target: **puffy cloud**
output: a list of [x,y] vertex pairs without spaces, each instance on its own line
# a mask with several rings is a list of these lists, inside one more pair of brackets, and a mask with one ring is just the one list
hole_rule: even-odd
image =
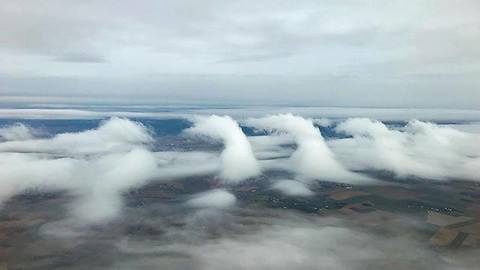
[[[148,180],[152,180],[157,174],[157,164],[154,155],[145,149],[137,148],[127,153],[123,153],[108,155],[96,160],[92,163],[88,164],[87,172],[82,175],[87,183],[85,183],[78,189],[72,191],[80,197],[72,206],[74,215],[84,221],[91,223],[95,223],[116,218],[120,212],[122,205],[122,194],[132,188],[144,185]],[[80,179],[73,179],[77,181],[83,181]]]
[[0,141],[22,140],[26,140],[31,139],[34,137],[34,133],[32,129],[20,123],[18,123],[13,125],[5,127],[0,128]]
[[325,118],[320,118],[316,119],[311,120],[317,125],[323,127],[327,127],[332,126],[333,122],[331,119]]
[[76,167],[82,162],[69,158],[46,159],[38,155],[18,153],[0,153],[0,177],[2,180],[0,183],[0,203],[14,195],[25,191],[29,189],[63,189],[69,186],[69,180],[75,175]]
[[341,123],[336,127],[337,131],[353,136],[353,138],[332,141],[331,145],[346,164],[353,169],[363,169],[386,170],[393,172],[400,177],[413,176],[432,179],[450,179],[459,178],[473,180],[478,180],[478,176],[470,169],[477,164],[480,156],[480,136],[463,132],[450,127],[440,126],[431,123],[415,120],[411,121],[404,127],[400,129],[391,129],[380,122],[364,118],[355,118]]
[[127,150],[132,148],[132,146],[141,146],[153,142],[153,139],[147,129],[142,124],[133,122],[123,118],[112,117],[107,121],[103,122],[98,129],[89,130],[77,133],[65,133],[59,134],[52,138],[46,139],[34,139],[18,141],[11,141],[0,143],[0,151],[21,152],[37,152],[57,154],[89,154],[101,152],[109,152]]
[[[90,253],[77,253],[93,260],[85,263],[95,265],[90,269],[153,269],[224,269],[226,265],[235,270],[250,269],[382,269],[389,264],[399,268],[442,269],[471,269],[478,252],[438,253],[425,245],[425,230],[413,230],[411,226],[419,226],[416,220],[395,224],[389,219],[381,219],[380,225],[365,221],[365,214],[348,216],[348,222],[281,209],[277,210],[263,207],[251,207],[250,203],[236,205],[237,197],[222,187],[192,195],[186,200],[172,200],[167,203],[123,208],[122,194],[153,181],[166,181],[185,177],[224,173],[226,153],[187,151],[152,152],[148,147],[154,140],[153,135],[141,124],[124,119],[114,118],[104,122],[96,129],[79,133],[61,134],[49,139],[22,139],[20,135],[0,144],[0,203],[14,195],[31,190],[66,191],[72,199],[67,209],[72,216],[68,219],[46,223],[39,229],[49,247],[63,243],[49,238],[52,234],[56,236],[78,237],[79,243],[68,240],[72,254],[91,245],[112,248],[99,260]],[[306,158],[315,159],[310,164],[323,168],[312,177],[323,179],[323,173],[359,177],[344,168],[359,170],[379,169],[393,171],[402,177],[412,175],[437,179],[474,179],[480,164],[480,147],[478,135],[426,122],[411,121],[404,127],[392,129],[380,122],[367,119],[351,119],[338,125],[335,131],[345,133],[353,137],[325,141],[311,120],[289,115],[280,115],[271,117],[247,120],[252,126],[282,134],[278,135],[246,137],[232,118],[215,116],[197,119],[189,133],[208,136],[224,142],[226,149],[231,147],[236,151],[245,146],[249,157],[258,156],[263,167],[296,170],[297,162],[310,162]],[[277,180],[271,187],[289,196],[305,196],[314,195],[300,176],[297,180]],[[96,227],[94,231],[88,226],[77,229],[78,224],[100,224],[107,221],[112,222],[108,227]],[[149,227],[159,228],[161,237],[151,237]],[[133,227],[148,235],[124,234]],[[244,155],[228,153],[228,158],[244,160]],[[342,171],[331,170],[329,162],[334,162]],[[85,264],[72,264],[71,268],[86,268]],[[367,214],[374,217],[384,211],[375,211]],[[38,267],[39,260],[32,260],[31,264]],[[55,205],[51,212],[64,207]],[[36,247],[46,242],[35,242]],[[121,220],[114,220],[124,213]],[[36,249],[28,245],[27,250]],[[378,234],[379,227],[384,233]],[[308,174],[298,171],[303,176]]]
[[261,118],[251,118],[246,121],[247,124],[256,128],[274,132],[285,132],[293,136],[297,145],[297,148],[290,158],[292,164],[290,169],[307,178],[314,179],[318,179],[341,182],[364,182],[369,180],[368,178],[351,172],[345,169],[342,164],[337,161],[332,151],[330,150],[320,132],[314,125],[312,120],[289,114],[282,114]]
[[310,196],[314,194],[304,183],[298,181],[292,180],[277,180],[272,186],[272,188],[277,190],[288,196]]
[[210,172],[216,169],[200,164],[198,170],[186,170],[182,165],[188,165],[188,162],[177,161],[176,165],[166,168],[162,166],[162,160],[168,164],[175,158],[175,154],[171,153],[160,159],[155,153],[148,151],[145,146],[154,141],[149,131],[142,124],[119,118],[112,118],[100,124],[99,128],[77,133],[63,133],[47,139],[12,140],[0,143],[0,179],[0,204],[15,195],[33,190],[46,191],[66,191],[74,196],[76,200],[70,205],[72,217],[82,223],[97,223],[112,220],[120,213],[122,205],[122,194],[130,189],[143,185],[152,179],[159,180]]
[[206,208],[224,208],[232,206],[235,204],[236,200],[235,196],[229,192],[223,189],[214,189],[197,195],[193,198],[188,201],[187,204],[193,207]]
[[250,143],[236,121],[228,116],[219,116],[213,115],[208,117],[198,117],[194,119],[194,126],[185,131],[190,134],[209,136],[211,138],[223,141],[225,147],[221,154],[222,166],[220,175],[226,182],[235,183],[257,175],[260,173],[260,167],[255,157]]
[[32,190],[49,191],[67,191],[76,197],[71,206],[73,215],[79,222],[96,223],[111,220],[119,214],[122,204],[121,194],[131,188],[143,185],[157,174],[157,165],[153,154],[143,148],[137,148],[128,152],[122,153],[109,154],[89,159],[59,158],[48,158],[44,156],[20,153],[0,153],[0,163],[2,167],[0,173],[1,181],[0,203],[14,195]]

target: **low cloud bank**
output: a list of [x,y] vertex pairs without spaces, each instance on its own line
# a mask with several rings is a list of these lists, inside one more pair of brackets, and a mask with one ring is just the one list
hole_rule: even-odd
[[362,170],[385,170],[393,172],[400,177],[413,176],[437,180],[456,179],[463,179],[479,181],[478,170],[480,166],[480,135],[463,132],[447,126],[441,126],[431,123],[414,120],[409,122],[405,127],[398,129],[390,129],[384,123],[364,118],[356,118],[340,123],[336,128],[337,132],[341,132],[354,137],[350,138],[332,141],[331,145],[343,162],[353,169]]
[[3,141],[10,141],[15,140],[19,141],[24,140],[28,140],[34,138],[34,133],[32,129],[20,123],[16,123],[16,124],[6,127],[1,127],[0,130],[0,142]]
[[38,139],[32,138],[28,140],[14,140],[5,142],[0,144],[0,152],[45,153],[69,155],[82,154],[90,154],[130,150],[135,147],[146,145],[154,141],[149,131],[140,123],[121,118],[113,117],[107,121],[103,121],[99,128],[77,133],[65,133],[59,134],[52,138],[46,139]]
[[255,128],[272,132],[287,133],[293,137],[297,145],[297,150],[290,156],[291,165],[291,169],[303,177],[310,179],[318,179],[339,182],[347,182],[351,183],[360,182],[369,182],[368,178],[351,172],[344,168],[344,166],[336,160],[334,153],[329,148],[321,134],[319,129],[315,127],[312,120],[289,114],[280,114],[262,118],[253,118],[246,120],[246,124]]
[[225,147],[221,154],[222,166],[220,175],[223,180],[228,183],[236,183],[259,174],[260,172],[260,167],[255,157],[250,143],[236,121],[228,116],[219,116],[213,115],[208,117],[198,117],[194,119],[194,126],[186,130],[187,134],[206,136],[223,142]]
[[153,268],[170,269],[205,269],[214,270],[226,268],[236,270],[257,269],[276,270],[309,269],[346,270],[356,269],[360,270],[371,269],[474,269],[476,265],[474,258],[478,255],[478,251],[462,254],[453,253],[447,256],[430,249],[419,229],[416,220],[405,218],[387,219],[376,227],[350,216],[345,220],[301,214],[286,210],[278,211],[262,208],[227,213],[221,212],[219,217],[200,218],[178,217],[177,223],[186,224],[182,227],[164,226],[169,239],[147,241],[131,237],[122,239],[117,246],[123,256],[127,255],[128,260],[116,260],[112,269],[149,269]]
[[[263,170],[286,170],[296,173],[295,178],[301,182],[281,181],[271,186],[289,196],[307,196],[312,194],[305,184],[315,179],[360,184],[367,183],[368,179],[351,171],[368,171],[372,170],[391,171],[399,177],[416,177],[437,180],[453,180],[457,179],[479,181],[478,172],[480,165],[480,138],[478,134],[463,132],[447,126],[441,126],[426,122],[411,121],[404,127],[392,129],[380,122],[362,118],[350,119],[336,125],[336,131],[351,136],[347,138],[331,139],[326,142],[311,120],[287,114],[247,120],[247,125],[274,133],[275,134],[247,138],[237,123],[229,117],[212,116],[195,118],[194,126],[186,131],[190,135],[206,136],[224,142],[225,148],[221,153],[207,152],[151,152],[154,135],[141,124],[126,119],[114,118],[103,122],[98,128],[82,132],[60,134],[50,138],[38,139],[30,128],[20,125],[1,128],[0,133],[3,140],[0,144],[0,205],[15,195],[31,191],[66,191],[76,199],[69,207],[73,218],[84,223],[98,223],[115,219],[121,213],[123,204],[122,194],[152,181],[165,181],[193,176],[219,174],[226,184],[234,184],[261,173],[259,162],[255,156],[260,157]],[[235,202],[235,197],[224,190],[219,190],[191,200],[193,204],[208,206],[208,202],[222,206]]]
[[15,136],[10,136],[8,141],[0,143],[0,180],[0,203],[17,194],[34,190],[45,191],[67,191],[76,197],[75,202],[71,206],[73,216],[81,222],[95,223],[113,219],[119,214],[122,204],[121,194],[130,188],[142,185],[157,174],[157,163],[154,154],[144,147],[154,141],[147,129],[140,124],[125,119],[113,118],[105,122],[97,129],[76,133],[63,133],[49,139],[35,139],[28,129],[20,126],[14,126],[8,130],[10,135],[12,130],[19,130]]
[[[119,216],[123,207],[122,195],[129,190],[142,186],[151,181],[167,181],[184,177],[216,174],[219,173],[230,184],[259,174],[260,169],[249,143],[236,122],[228,117],[213,116],[200,121],[189,132],[206,135],[225,141],[225,150],[220,154],[204,152],[152,152],[150,149],[154,141],[153,134],[140,123],[116,117],[102,122],[98,128],[76,133],[63,133],[50,138],[39,139],[25,126],[16,125],[2,129],[2,138],[6,138],[0,145],[0,205],[16,194],[34,191],[66,191],[76,199],[69,205],[71,217],[78,224],[95,224],[111,221]],[[192,204],[196,204],[200,207],[225,207],[235,202],[235,197],[223,189],[192,199]]]
[[[0,143],[0,205],[13,196],[22,193],[34,191],[66,191],[75,198],[69,207],[71,216],[78,224],[93,224],[111,221],[120,215],[123,205],[122,194],[133,188],[144,185],[152,180],[163,181],[184,177],[213,173],[218,170],[218,159],[213,155],[205,153],[184,153],[168,152],[164,154],[151,152],[148,148],[154,140],[151,133],[142,124],[121,118],[111,118],[101,124],[98,128],[82,132],[60,134],[48,139],[37,139],[31,136],[26,137],[28,128],[14,126],[3,130],[3,134],[9,134],[8,141]],[[12,135],[12,130],[21,130]]]

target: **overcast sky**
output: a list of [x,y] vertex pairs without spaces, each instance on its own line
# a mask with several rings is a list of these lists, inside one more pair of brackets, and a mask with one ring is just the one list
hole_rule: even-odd
[[480,108],[480,0],[361,1],[313,0],[230,1],[220,0],[185,1],[181,0],[139,1],[104,0],[100,1],[31,0],[19,1],[0,1],[0,101],[77,101],[103,98],[108,101],[163,102],[176,101],[202,103],[274,103],[330,106],[435,107]]

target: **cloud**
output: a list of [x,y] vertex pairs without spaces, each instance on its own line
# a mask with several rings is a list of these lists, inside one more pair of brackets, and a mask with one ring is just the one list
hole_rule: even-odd
[[34,136],[34,131],[30,128],[20,123],[16,123],[16,124],[9,126],[0,128],[0,141],[5,141],[18,140],[16,141],[24,140],[28,140],[33,138]]
[[304,183],[298,181],[292,180],[277,180],[272,186],[272,188],[277,190],[288,196],[310,196],[314,194]]
[[132,188],[143,185],[154,178],[157,173],[157,165],[154,156],[148,150],[137,148],[123,153],[108,154],[98,157],[84,159],[72,158],[50,158],[43,156],[31,154],[11,153],[0,153],[0,162],[2,169],[0,176],[4,179],[0,185],[0,203],[4,202],[14,195],[32,191],[66,191],[76,198],[70,206],[72,211],[70,212],[79,224],[85,224],[100,223],[114,219],[120,214],[123,205],[122,194]]
[[[0,143],[0,205],[15,195],[33,191],[64,191],[73,196],[74,200],[68,207],[71,217],[79,223],[92,224],[112,221],[121,214],[123,207],[123,193],[155,181],[169,181],[194,176],[220,175],[224,185],[232,184],[261,174],[260,166],[266,171],[294,172],[298,181],[282,180],[271,187],[291,196],[305,196],[313,194],[305,184],[315,179],[360,184],[366,183],[370,179],[351,171],[390,171],[399,177],[414,177],[436,180],[468,180],[479,181],[477,171],[480,164],[480,138],[478,134],[465,132],[446,126],[414,120],[402,127],[390,128],[380,122],[364,118],[350,119],[339,123],[334,130],[352,137],[332,139],[325,141],[311,120],[291,115],[277,115],[263,118],[251,118],[245,121],[248,125],[275,133],[247,138],[237,123],[230,117],[211,116],[194,118],[194,126],[184,131],[190,135],[203,136],[222,141],[226,147],[221,153],[197,151],[168,151],[154,152],[154,142],[159,138],[140,123],[116,117],[104,121],[95,129],[74,133],[62,133],[49,138],[36,138],[36,132],[26,126],[17,125],[1,128],[0,133],[4,141]],[[235,203],[235,196],[222,189],[193,198],[188,204],[206,207],[227,206]]]
[[75,168],[79,162],[69,158],[45,159],[38,155],[17,153],[0,153],[0,164],[2,168],[0,172],[0,177],[2,178],[0,192],[0,204],[14,195],[24,192],[29,189],[60,189],[67,188],[70,180],[74,176]]
[[[479,252],[446,254],[436,252],[424,243],[418,228],[417,220],[407,217],[383,220],[380,227],[373,227],[354,216],[342,219],[315,216],[296,213],[287,210],[277,211],[262,208],[254,210],[250,209],[236,213],[232,211],[215,216],[210,219],[178,217],[179,223],[186,224],[184,228],[166,227],[170,240],[166,239],[146,241],[127,236],[117,243],[121,256],[128,255],[129,260],[116,260],[111,269],[152,268],[173,269],[177,267],[193,269],[208,269],[213,270],[229,268],[235,270],[258,269],[278,269],[282,270],[309,269],[345,270],[356,269],[384,269],[386,265],[401,269],[413,268],[420,269],[474,269],[475,262],[467,257]],[[386,233],[378,233],[379,228]]]
[[290,158],[291,164],[290,170],[293,170],[301,176],[311,179],[319,179],[337,182],[359,183],[369,181],[366,177],[353,173],[344,168],[342,164],[337,161],[333,153],[327,145],[318,128],[316,128],[311,120],[289,114],[281,114],[263,118],[249,119],[246,121],[247,125],[272,132],[285,132],[293,136],[297,145],[297,148]]
[[[229,101],[249,103],[253,100],[265,103],[289,103],[349,106],[469,107],[478,108],[479,102],[476,85],[479,64],[478,43],[479,7],[476,0],[448,1],[419,0],[416,4],[396,0],[387,5],[380,1],[302,1],[284,0],[281,5],[272,0],[230,2],[209,0],[200,4],[189,1],[143,1],[139,4],[96,0],[75,4],[57,0],[52,7],[32,1],[21,4],[3,1],[0,5],[0,25],[7,25],[0,37],[0,59],[5,60],[0,67],[2,94],[52,97],[82,97],[101,96],[110,101],[121,95],[127,102],[139,99],[150,101],[180,100],[190,102],[202,100],[221,102]],[[188,80],[180,75],[167,81],[156,75],[162,73],[200,75],[201,79]],[[72,64],[100,62],[106,58],[109,62],[88,65]],[[253,75],[247,80],[243,75]],[[171,65],[155,65],[166,62]]]
[[475,134],[463,132],[450,127],[439,126],[432,123],[415,120],[410,121],[406,126],[400,129],[391,129],[380,122],[363,118],[348,120],[339,124],[336,128],[337,131],[353,136],[354,138],[332,141],[331,145],[344,162],[352,169],[368,169],[392,171],[399,177],[417,176],[423,178],[442,180],[460,178],[478,181],[478,176],[470,169],[478,163],[480,155],[480,137]]
[[229,192],[223,189],[214,189],[197,195],[193,198],[186,202],[189,206],[201,208],[224,208],[232,206],[235,204],[236,200],[235,196]]
[[[478,250],[447,253],[433,249],[425,243],[432,231],[415,218],[395,215],[381,210],[333,218],[283,209],[274,209],[257,204],[255,200],[242,202],[228,188],[228,184],[235,183],[246,176],[233,169],[234,180],[195,194],[177,194],[177,199],[160,202],[152,199],[140,207],[125,204],[123,194],[156,181],[167,181],[195,176],[209,182],[226,169],[225,159],[247,171],[252,164],[267,171],[273,168],[281,170],[281,174],[294,171],[299,178],[273,180],[272,188],[288,196],[314,196],[308,185],[312,179],[341,180],[348,181],[360,176],[348,170],[389,170],[401,177],[416,176],[439,180],[462,179],[476,180],[480,157],[480,135],[458,130],[448,126],[413,120],[404,126],[390,127],[379,121],[362,118],[330,123],[337,132],[347,136],[325,140],[311,119],[290,115],[277,115],[262,118],[249,118],[245,123],[273,134],[247,137],[233,118],[216,116],[193,118],[194,126],[186,132],[191,135],[199,135],[222,141],[226,147],[222,153],[193,150],[158,151],[154,146],[168,139],[157,135],[138,122],[120,118],[105,120],[97,128],[83,132],[59,134],[47,139],[40,139],[26,126],[13,133],[8,126],[0,134],[13,134],[0,143],[0,203],[4,203],[15,195],[30,192],[58,191],[66,193],[67,205],[52,202],[50,210],[57,219],[31,229],[42,236],[23,248],[15,248],[19,258],[34,258],[39,246],[48,243],[47,254],[68,253],[88,257],[80,264],[72,263],[70,268],[109,269],[225,269],[241,270],[252,269],[326,269],[345,270],[383,269],[387,267],[452,270],[475,268],[474,258],[478,258]],[[45,261],[25,260],[21,264],[29,268],[34,268]],[[268,172],[254,181],[270,181]],[[298,168],[299,161],[313,165]],[[187,186],[197,179],[181,182]],[[99,249],[107,252],[97,257]],[[59,240],[51,236],[68,238]],[[364,183],[354,180],[350,183]],[[304,201],[308,198],[294,198]]]
[[[313,118],[314,123],[320,126],[329,122],[336,122],[350,118],[369,118],[381,121],[406,121],[414,119],[437,122],[460,122],[468,124],[472,122],[478,122],[480,118],[480,110],[430,109],[371,108],[314,107],[256,106],[236,106],[229,108],[217,108],[200,105],[192,107],[179,107],[179,110],[172,110],[171,105],[155,105],[145,101],[147,105],[119,105],[115,104],[95,106],[79,104],[75,105],[67,104],[73,100],[59,99],[60,104],[48,104],[48,98],[34,97],[12,97],[12,99],[7,99],[6,103],[12,102],[29,103],[33,100],[41,104],[29,104],[29,109],[19,108],[0,108],[0,117],[12,119],[101,119],[111,117],[166,119],[190,119],[197,115],[228,115],[234,119],[241,121],[246,118],[258,118],[287,112],[307,118]],[[93,103],[96,99],[75,99],[77,102]],[[0,103],[2,103],[2,97],[0,97]],[[126,102],[124,99],[118,102]]]
[[326,226],[316,228],[299,224],[295,227],[285,226],[274,227],[254,234],[244,236],[239,239],[227,238],[202,246],[203,252],[195,249],[194,254],[204,266],[204,269],[222,269],[222,266],[228,265],[230,269],[319,269],[317,268],[334,270],[361,269],[367,261],[371,262],[381,260],[388,261],[411,260],[420,261],[424,259],[421,255],[427,255],[423,252],[416,254],[412,251],[408,251],[402,259],[394,255],[395,250],[399,249],[402,245],[413,247],[398,239],[394,246],[388,245],[386,241],[379,241],[373,236],[349,229],[340,227]]
[[457,123],[451,124],[446,124],[442,126],[448,127],[464,132],[476,134],[480,134],[480,122],[473,122],[467,123],[469,122],[465,123],[461,123],[455,124]]
[[256,176],[260,173],[260,167],[254,155],[250,144],[247,138],[235,120],[228,116],[219,116],[213,115],[208,117],[198,117],[194,119],[194,126],[186,130],[186,134],[201,135],[206,136],[223,142],[225,147],[221,155],[222,163],[222,167],[220,175],[223,180],[230,183],[236,183],[245,179]]
[[[75,133],[63,133],[47,139],[30,138],[26,140],[11,140],[0,143],[0,177],[3,179],[0,184],[0,204],[17,194],[33,191],[66,191],[76,199],[70,206],[70,215],[81,224],[87,224],[107,222],[115,218],[120,214],[123,204],[122,194],[130,189],[144,185],[151,180],[169,180],[175,178],[214,172],[216,168],[215,161],[201,156],[203,160],[207,162],[212,161],[210,168],[197,161],[198,167],[190,170],[182,165],[188,166],[188,159],[177,161],[173,166],[166,168],[161,164],[161,160],[170,165],[177,155],[170,153],[160,158],[146,148],[153,142],[152,134],[142,124],[125,119],[117,118],[112,118],[105,121],[96,129]],[[16,133],[11,139],[19,139]],[[20,139],[24,139],[25,134],[21,133]],[[9,128],[6,133],[12,134]]]
[[235,58],[228,58],[217,61],[217,63],[223,63],[244,62],[252,62],[265,61],[280,58],[288,57],[292,55],[291,53],[285,52],[279,52],[277,53],[272,53],[260,54],[252,55],[250,54],[239,56]]
[[48,139],[34,139],[18,141],[9,141],[0,143],[0,151],[5,152],[29,152],[58,154],[92,154],[100,152],[112,152],[130,149],[134,146],[139,146],[146,145],[153,142],[153,139],[146,128],[142,124],[133,122],[122,118],[113,117],[107,121],[103,122],[98,129],[89,130],[78,133],[63,133]]
[[[83,177],[92,180],[83,180],[88,183],[80,188],[72,191],[80,197],[72,206],[73,214],[83,222],[92,223],[97,223],[110,220],[119,216],[123,205],[122,194],[129,190],[129,189],[145,185],[149,180],[153,180],[158,172],[156,160],[152,153],[143,149],[139,148],[126,153],[107,155],[89,164]],[[77,177],[76,181],[82,181]]]
[[332,126],[333,122],[331,119],[325,118],[317,118],[319,119],[314,119],[312,120],[314,124],[315,124],[322,127],[327,127]]
[[88,54],[83,52],[81,53],[69,53],[55,57],[55,61],[61,62],[80,63],[105,63],[106,59],[101,56],[94,54]]

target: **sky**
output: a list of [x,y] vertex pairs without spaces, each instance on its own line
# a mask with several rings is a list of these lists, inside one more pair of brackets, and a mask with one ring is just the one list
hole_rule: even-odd
[[319,106],[422,107],[480,109],[480,46],[480,2],[473,0],[452,0],[384,1],[380,0],[336,1],[263,0],[255,1],[188,0],[96,1],[27,0],[23,1],[0,1],[0,102],[87,102],[94,101],[140,103],[170,102],[201,103],[314,105]]

